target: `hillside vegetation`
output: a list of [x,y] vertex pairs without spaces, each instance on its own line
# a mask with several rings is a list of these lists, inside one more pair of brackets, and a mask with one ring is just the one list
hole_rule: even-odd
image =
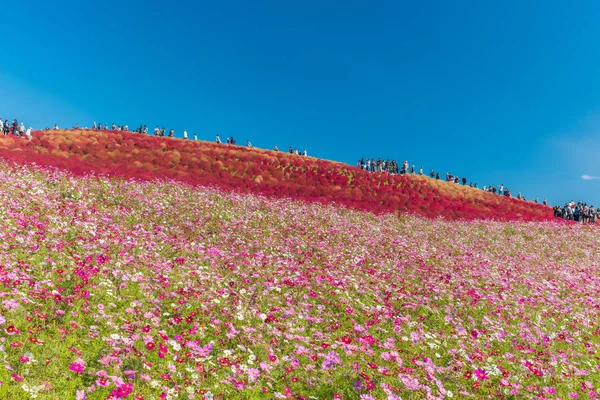
[[77,174],[95,173],[147,179],[165,178],[197,185],[210,185],[276,197],[287,197],[324,203],[334,202],[354,208],[376,212],[406,211],[429,217],[443,216],[450,219],[547,220],[552,218],[552,211],[550,207],[515,199],[509,199],[479,190],[415,175],[392,175],[385,173],[369,173],[358,168],[335,162],[285,153],[198,141],[154,137],[127,132],[114,132],[83,130],[37,131],[31,141],[17,138],[0,138],[0,156],[13,161],[32,161],[41,165],[65,168]]

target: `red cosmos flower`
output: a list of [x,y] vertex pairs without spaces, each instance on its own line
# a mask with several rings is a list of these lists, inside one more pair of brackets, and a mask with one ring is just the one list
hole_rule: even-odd
[[350,344],[352,341],[352,339],[348,336],[344,336],[340,338],[341,341],[346,344]]
[[326,343],[322,343],[321,346],[323,349],[327,349],[330,345],[331,344]]
[[151,328],[150,325],[145,325],[147,326],[142,327],[142,332],[146,333],[150,332]]
[[19,334],[20,332],[20,330],[16,328],[12,323],[11,325],[6,328],[5,331],[6,333],[10,335]]
[[70,370],[76,373],[83,373],[85,369],[85,368],[82,364],[78,363],[71,363],[69,367]]
[[98,379],[97,378],[96,383],[98,386],[105,387],[109,385],[109,381],[104,377],[102,377]]
[[30,358],[26,356],[20,356],[19,359],[22,363],[28,363],[30,360]]
[[463,375],[465,379],[470,379],[472,376],[472,372],[470,371],[465,371]]
[[16,348],[22,347],[23,345],[23,343],[19,342],[12,342],[11,345],[11,347]]
[[273,362],[277,361],[277,357],[274,355],[269,355],[268,357],[271,362]]
[[151,350],[150,351],[154,350],[156,346],[155,343],[151,342],[147,342],[145,346],[147,350]]

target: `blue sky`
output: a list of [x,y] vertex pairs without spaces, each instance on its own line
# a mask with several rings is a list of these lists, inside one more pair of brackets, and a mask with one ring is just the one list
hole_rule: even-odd
[[522,192],[527,198],[546,197],[553,204],[579,199],[600,205],[600,180],[584,180],[580,176],[600,177],[600,3],[592,1],[416,2],[384,1],[305,1],[205,2],[113,1],[94,2],[33,0],[2,5],[3,21],[23,21],[24,27],[3,30],[4,59],[0,64],[0,116],[21,119],[33,127],[87,125],[97,122],[172,127],[180,137],[184,128],[210,141],[218,131],[222,138],[233,135],[240,144],[250,139],[256,147],[305,148],[312,155],[353,164],[361,157],[378,157],[408,161],[416,166],[465,176],[480,186],[503,183],[515,193]]

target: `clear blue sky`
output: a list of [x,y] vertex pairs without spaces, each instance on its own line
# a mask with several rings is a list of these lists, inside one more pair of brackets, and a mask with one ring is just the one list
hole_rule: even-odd
[[515,193],[521,191],[528,199],[547,197],[551,204],[579,199],[600,205],[600,180],[583,180],[581,175],[600,176],[600,4],[596,1],[457,1],[449,2],[351,1],[255,2],[97,1],[7,1],[2,5],[3,35],[3,59],[0,65],[0,116],[21,119],[33,127],[87,125],[96,122],[171,127],[181,136],[183,128],[206,140],[233,135],[240,144],[249,139],[258,147],[287,149],[291,145],[316,156],[354,164],[361,156],[406,160],[417,167],[461,175],[481,186],[503,183]]

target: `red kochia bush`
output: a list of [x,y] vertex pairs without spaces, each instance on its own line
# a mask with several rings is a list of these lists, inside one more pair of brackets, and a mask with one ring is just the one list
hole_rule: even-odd
[[553,218],[550,207],[519,200],[505,198],[475,189],[418,176],[395,176],[384,173],[369,173],[341,163],[277,152],[211,143],[156,137],[125,132],[75,130],[71,131],[37,131],[31,141],[17,138],[0,138],[0,157],[16,161],[29,161],[44,165],[68,169],[77,174],[93,172],[142,179],[169,178],[195,185],[216,185],[241,191],[262,193],[269,196],[287,196],[310,201],[331,202],[374,212],[409,211],[429,217],[464,218],[488,218],[502,220],[544,220]]

